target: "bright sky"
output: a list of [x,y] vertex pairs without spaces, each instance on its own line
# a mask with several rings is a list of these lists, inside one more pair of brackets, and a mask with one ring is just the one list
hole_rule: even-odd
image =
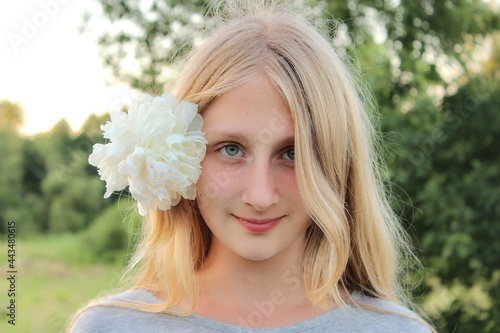
[[0,1],[0,99],[7,99],[18,102],[25,110],[25,122],[21,132],[31,134],[50,130],[54,124],[62,118],[66,119],[74,130],[78,130],[91,113],[100,114],[119,106],[129,91],[125,85],[106,86],[106,77],[98,56],[96,37],[100,32],[99,27],[93,27],[93,34],[79,33],[77,28],[81,25],[83,13],[88,10],[99,14],[99,7],[95,1],[47,0],[25,0],[21,1]]

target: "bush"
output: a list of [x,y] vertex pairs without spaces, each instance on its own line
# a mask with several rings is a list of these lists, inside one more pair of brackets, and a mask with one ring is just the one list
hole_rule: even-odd
[[82,233],[82,248],[85,248],[91,255],[94,261],[112,263],[110,262],[122,263],[126,261],[130,255],[130,251],[137,241],[137,229],[139,228],[140,218],[136,210],[135,203],[130,199],[123,198],[108,208],[96,218],[89,228]]

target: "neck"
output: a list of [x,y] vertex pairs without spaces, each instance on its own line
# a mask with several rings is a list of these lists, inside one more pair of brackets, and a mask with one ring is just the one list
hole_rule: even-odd
[[214,291],[214,298],[225,301],[236,301],[240,303],[257,299],[269,298],[271,293],[275,293],[280,290],[285,294],[289,295],[290,300],[298,298],[302,299],[306,296],[303,279],[302,268],[302,247],[296,247],[297,250],[285,251],[269,259],[256,261],[243,258],[233,252],[229,251],[221,244],[215,241],[212,246],[203,266],[197,273],[201,290],[207,290]]
[[285,251],[274,257],[259,261],[247,260],[228,250],[221,244],[212,241],[212,246],[203,266],[197,273],[199,296],[194,312],[206,317],[240,326],[261,327],[273,327],[291,323],[306,319],[324,312],[322,309],[315,308],[310,301],[305,290],[302,271],[302,246],[294,247],[298,250]]

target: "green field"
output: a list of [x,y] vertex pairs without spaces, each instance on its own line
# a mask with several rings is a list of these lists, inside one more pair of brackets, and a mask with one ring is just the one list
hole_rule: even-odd
[[[33,332],[64,332],[69,319],[74,312],[88,301],[102,292],[116,288],[123,270],[122,265],[114,264],[100,264],[92,263],[75,235],[52,235],[35,238],[30,240],[18,240],[16,244],[16,317],[15,326],[8,323],[7,310],[9,299],[5,293],[9,288],[9,282],[5,276],[0,281],[0,290],[2,294],[0,311],[1,315],[0,331],[5,333],[16,332],[28,333]],[[7,272],[5,261],[0,265],[2,273]],[[6,244],[2,242],[1,248],[6,250]]]

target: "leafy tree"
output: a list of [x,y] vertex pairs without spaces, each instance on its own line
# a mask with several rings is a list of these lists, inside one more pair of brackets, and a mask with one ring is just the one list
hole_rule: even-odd
[[[195,0],[189,1],[175,0],[169,1],[155,0],[148,2],[104,0],[100,2],[105,17],[112,25],[99,38],[101,56],[106,66],[119,81],[127,82],[133,87],[143,91],[158,94],[169,78],[162,74],[171,69],[176,59],[186,53],[192,45],[196,29],[200,27],[205,20],[202,16],[198,14],[199,9],[207,5],[210,1]],[[135,59],[143,59],[136,62],[137,68],[125,65],[132,54]],[[91,25],[91,16],[87,16],[86,26]]]
[[[482,43],[485,33],[499,26],[498,11],[494,11],[490,3],[480,0],[435,1],[431,2],[406,0],[395,1],[369,0],[331,1],[319,1],[314,7],[325,10],[340,21],[328,21],[329,29],[332,34],[340,32],[347,40],[342,46],[360,48],[375,41],[383,44],[391,58],[392,75],[393,83],[400,89],[418,88],[422,81],[407,78],[417,72],[431,82],[443,83],[442,65],[463,67],[471,58],[475,45]],[[185,54],[195,41],[204,36],[197,30],[204,25],[210,26],[214,24],[209,16],[199,15],[212,1],[164,1],[156,0],[145,3],[133,1],[100,0],[105,20],[111,23],[110,28],[100,36],[101,55],[105,65],[110,69],[115,78],[141,90],[157,93],[171,78],[166,73],[172,72],[172,66],[177,58]],[[138,60],[134,71],[124,64],[129,63],[132,56]],[[463,47],[465,35],[472,37],[467,50]],[[96,18],[88,15],[86,22],[88,26]],[[447,82],[451,78],[447,77],[443,80]]]
[[49,174],[44,180],[42,184],[42,190],[45,197],[49,204],[49,208],[47,229],[51,232],[71,231],[75,231],[83,229],[88,226],[94,217],[98,215],[105,204],[102,197],[104,190],[104,186],[97,176],[90,177],[85,174],[86,162],[86,156],[81,153],[76,153],[73,158],[72,162],[65,171],[55,171]]
[[82,232],[82,241],[89,250],[96,261],[125,263],[128,250],[137,243],[138,232],[140,217],[137,212],[135,202],[125,197],[105,209],[92,223],[89,228]]
[[12,101],[6,100],[0,100],[0,127],[9,127],[17,131],[18,131],[20,127],[24,122],[24,112],[21,106],[17,103]]
[[[497,168],[500,161],[497,153],[500,134],[497,112],[500,106],[500,85],[477,76],[460,88],[457,93],[444,99],[441,112],[432,111],[432,101],[423,99],[403,117],[392,117],[390,125],[386,121],[385,126],[399,130],[390,134],[392,153],[389,157],[389,166],[396,196],[399,200],[394,203],[408,227],[415,235],[425,253],[425,261],[430,270],[431,281],[417,292],[428,289],[428,304],[432,302],[432,291],[439,293],[448,288],[449,308],[443,308],[433,314],[443,332],[454,332],[455,324],[460,323],[460,332],[491,332],[499,323],[498,307],[486,306],[495,300],[486,295],[495,295],[500,277],[500,267],[496,253],[500,253],[500,249],[496,240],[500,234],[500,227],[496,222],[500,217],[498,206],[500,173]],[[465,290],[475,290],[476,295],[471,295]],[[452,292],[458,288],[463,291]]]
[[22,152],[23,140],[14,129],[7,125],[0,125],[0,156],[3,156],[0,159],[0,219],[2,222],[0,231],[6,231],[6,221],[14,220],[19,223],[18,215],[16,211],[22,201],[23,154]]
[[22,150],[23,154],[23,186],[24,188],[23,193],[32,192],[36,194],[41,194],[41,183],[47,174],[47,170],[46,161],[41,153],[38,149],[33,139],[24,139],[24,145]]
[[[46,177],[41,182],[41,189],[44,197],[48,204],[47,219],[43,229],[51,232],[76,231],[87,227],[107,204],[103,199],[104,185],[97,176],[95,169],[90,170],[87,159],[91,151],[91,139],[86,133],[82,132],[75,137],[70,131],[65,121],[61,121],[46,135],[38,139],[39,148],[48,164]],[[87,121],[85,128],[91,133],[95,133],[93,126],[99,127],[94,121],[99,118],[92,116]]]
[[[495,301],[494,290],[498,290],[500,271],[499,259],[500,245],[496,240],[500,234],[500,226],[497,222],[500,218],[500,189],[498,185],[500,178],[498,147],[500,140],[500,120],[497,113],[500,108],[500,85],[496,82],[489,82],[482,78],[475,78],[466,85],[460,88],[456,94],[446,99],[443,104],[444,120],[442,127],[443,141],[437,145],[431,158],[433,173],[428,178],[419,192],[414,195],[415,203],[424,213],[416,218],[422,227],[420,231],[423,247],[431,250],[434,255],[431,259],[431,267],[445,285],[452,285],[457,282],[468,287],[474,287],[480,282],[484,292]],[[474,326],[480,326],[492,332],[500,323],[500,315],[498,307],[494,307],[470,314],[462,310],[467,307],[468,300],[458,298],[455,302],[454,311],[449,310],[441,316],[443,320],[465,323],[473,332]]]

